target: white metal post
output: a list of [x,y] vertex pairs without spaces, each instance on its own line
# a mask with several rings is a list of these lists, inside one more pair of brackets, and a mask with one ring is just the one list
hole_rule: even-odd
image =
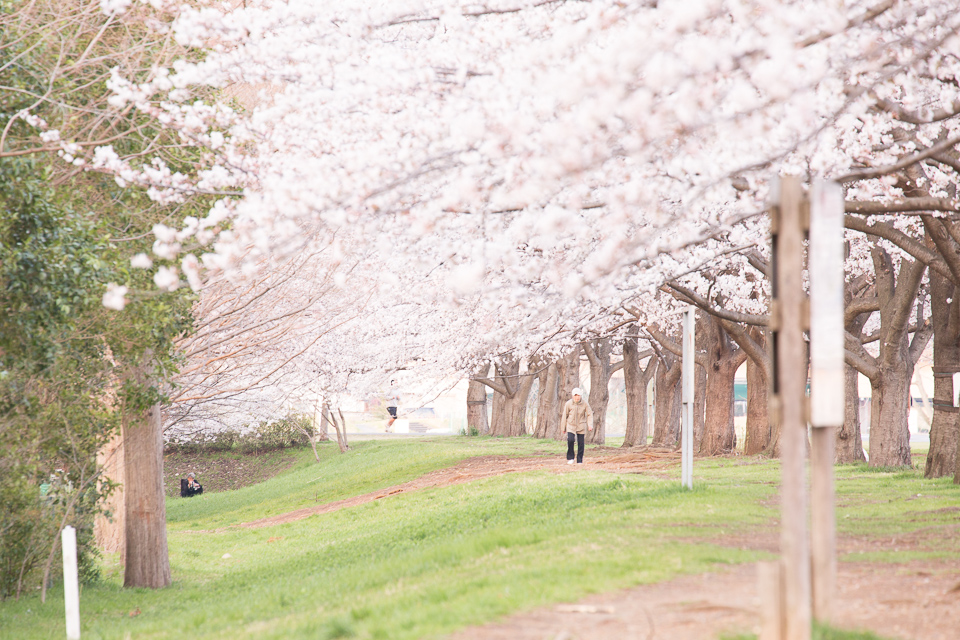
[[690,305],[683,311],[682,334],[682,394],[681,431],[682,485],[692,490],[694,407],[695,401],[694,383],[695,377],[695,352],[694,348],[695,316],[694,308]]
[[67,526],[62,531],[63,568],[66,626],[66,635],[68,640],[80,640],[81,634],[80,629],[79,596],[76,538],[76,530],[71,526]]
[[810,281],[811,424],[812,428],[811,457],[811,524],[812,608],[814,618],[823,621],[830,620],[836,587],[836,550],[833,471],[835,452],[835,430],[844,422],[844,331],[844,198],[841,185],[833,182],[815,181],[811,189],[808,269]]

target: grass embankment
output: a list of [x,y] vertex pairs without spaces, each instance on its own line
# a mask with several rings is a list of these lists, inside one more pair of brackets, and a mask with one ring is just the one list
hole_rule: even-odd
[[[283,525],[259,529],[226,528],[234,524],[349,497],[398,484],[474,455],[558,454],[558,444],[528,439],[447,438],[430,440],[358,442],[347,455],[325,446],[320,466],[306,450],[294,467],[271,480],[236,491],[168,501],[169,543],[174,585],[165,591],[123,590],[114,568],[101,584],[82,588],[83,638],[161,637],[246,638],[430,638],[520,610],[623,587],[764,557],[763,553],[722,545],[723,541],[775,530],[778,465],[774,462],[732,459],[697,461],[695,491],[681,492],[676,478],[612,474],[584,469],[568,474],[537,472],[506,475],[448,487],[412,492]],[[916,472],[873,473],[860,466],[838,469],[838,521],[841,532],[879,541],[955,521],[960,495],[949,480],[927,482]],[[34,597],[0,604],[0,637],[63,638],[62,591],[54,589],[46,606]],[[960,543],[928,535],[922,557],[960,558]],[[876,562],[903,559],[885,546],[868,557]]]
[[242,488],[263,482],[292,467],[300,458],[298,449],[293,448],[282,448],[263,452],[217,451],[172,452],[164,454],[165,490],[168,497],[180,497],[180,479],[186,477],[188,473],[194,472],[207,493],[215,493]]

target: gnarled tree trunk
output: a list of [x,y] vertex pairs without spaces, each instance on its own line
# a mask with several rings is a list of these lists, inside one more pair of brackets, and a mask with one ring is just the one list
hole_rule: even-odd
[[641,369],[638,346],[636,338],[626,338],[623,347],[623,361],[626,397],[626,428],[622,447],[643,446],[647,444],[649,428],[647,394],[648,385],[657,368],[657,360],[656,356],[650,357],[646,367]]
[[737,347],[717,321],[707,316],[704,323],[706,337],[708,370],[706,383],[707,391],[704,435],[699,451],[701,455],[716,455],[733,451],[736,446],[736,436],[734,428],[734,380],[737,370],[746,357],[745,353]]
[[519,375],[520,363],[518,359],[501,365],[495,365],[497,386],[494,390],[490,435],[508,437],[516,437],[526,433],[525,427],[526,405],[535,376],[531,375]]
[[[905,361],[899,361],[884,369],[880,375],[881,379],[872,383],[872,404],[869,446],[870,466],[909,466],[911,460],[908,425],[909,404],[911,376]],[[902,342],[906,344],[905,334]]]
[[959,413],[954,406],[954,395],[953,374],[960,370],[960,301],[954,299],[956,288],[953,283],[935,271],[931,271],[931,318],[934,335],[933,355],[934,385],[933,404],[934,410],[930,433],[930,444],[925,466],[925,478],[934,478],[954,475],[957,470],[957,454],[960,443]]
[[853,463],[865,460],[860,426],[859,407],[859,372],[849,365],[845,365],[845,412],[844,423],[837,431],[835,443],[835,463]]
[[678,442],[680,430],[680,391],[679,386],[682,372],[680,358],[668,353],[662,353],[656,370],[655,381],[655,411],[654,432],[652,444],[656,446],[674,447]]
[[559,398],[558,415],[557,419],[559,424],[559,414],[565,402],[572,398],[572,390],[580,385],[580,346],[578,345],[568,354],[559,360]]
[[908,339],[908,322],[926,265],[901,259],[899,274],[895,275],[893,262],[887,252],[878,246],[874,246],[873,253],[881,320],[878,371],[871,380],[873,395],[871,406],[871,426],[869,444],[869,466],[911,466],[908,425],[910,386],[915,363],[932,330],[917,328],[912,344]]
[[485,435],[490,431],[487,410],[487,387],[473,378],[485,378],[489,370],[489,363],[484,363],[474,374],[468,383],[467,402],[467,431],[468,435],[478,434]]
[[539,383],[539,397],[536,426],[533,435],[538,438],[552,438],[557,439],[559,435],[559,418],[561,407],[559,396],[559,368],[556,362],[552,362],[543,367],[538,377]]
[[768,397],[766,380],[761,367],[752,358],[748,358],[746,365],[747,389],[747,414],[744,447],[744,455],[756,455],[762,453],[768,446],[770,435],[770,425],[768,413]]
[[588,401],[593,412],[593,430],[587,432],[586,441],[593,444],[604,444],[607,408],[609,401],[609,380],[614,370],[611,361],[611,345],[609,339],[600,339],[583,344],[583,350],[587,354],[590,366],[590,388]]

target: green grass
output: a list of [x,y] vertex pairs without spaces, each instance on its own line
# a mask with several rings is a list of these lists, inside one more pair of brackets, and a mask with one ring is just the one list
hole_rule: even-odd
[[[562,455],[560,444],[529,439],[439,438],[433,439],[359,442],[344,456],[327,446],[319,466],[307,450],[293,468],[264,483],[230,492],[168,502],[169,544],[174,586],[160,591],[122,589],[115,564],[107,563],[108,577],[98,585],[84,587],[81,598],[84,638],[213,638],[437,638],[468,625],[485,623],[510,613],[606,591],[766,557],[763,553],[720,545],[723,536],[775,531],[778,463],[755,459],[717,459],[695,462],[695,490],[680,491],[678,467],[668,479],[654,475],[617,475],[584,469],[567,475],[538,472],[506,475],[448,487],[408,493],[284,525],[254,530],[223,527],[309,505],[337,500],[396,484],[474,455]],[[838,467],[838,521],[841,532],[881,540],[892,532],[947,531],[951,509],[960,507],[960,491],[948,480],[928,482],[916,472],[866,473],[862,467]],[[45,606],[35,596],[0,604],[0,637],[13,628],[18,638],[63,638],[62,592],[56,587]],[[960,554],[955,541],[931,550],[957,560]],[[834,635],[823,639],[871,637]]]
[[[870,632],[858,631],[847,631],[821,625],[815,625],[811,634],[812,640],[884,640],[883,637]],[[722,635],[720,640],[757,640],[757,636],[753,634],[743,634],[739,635]]]

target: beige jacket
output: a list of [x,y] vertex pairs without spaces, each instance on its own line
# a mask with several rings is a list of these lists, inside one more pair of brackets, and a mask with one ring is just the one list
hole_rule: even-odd
[[585,433],[588,426],[592,429],[593,423],[593,414],[588,402],[584,398],[577,404],[573,399],[569,399],[564,405],[561,416],[561,430],[570,433]]

